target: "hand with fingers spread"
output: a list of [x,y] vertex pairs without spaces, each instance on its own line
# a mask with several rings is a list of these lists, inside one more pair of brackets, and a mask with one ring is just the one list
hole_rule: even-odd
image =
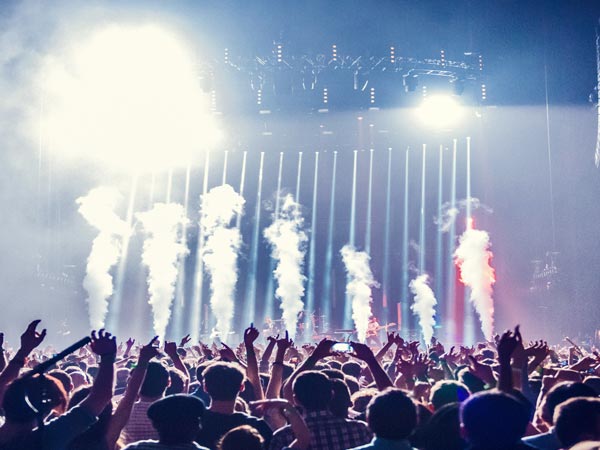
[[27,355],[32,352],[35,348],[39,346],[44,339],[46,335],[46,328],[39,332],[38,333],[36,329],[41,320],[38,319],[31,322],[21,336],[21,345],[20,350]]
[[117,349],[116,338],[109,333],[103,329],[99,330],[96,336],[96,331],[92,331],[91,336],[91,341],[90,345],[92,352],[101,357],[115,357]]
[[428,370],[431,364],[431,362],[427,355],[423,354],[419,354],[414,356],[412,362],[413,368],[413,372],[417,379],[426,380],[428,375]]

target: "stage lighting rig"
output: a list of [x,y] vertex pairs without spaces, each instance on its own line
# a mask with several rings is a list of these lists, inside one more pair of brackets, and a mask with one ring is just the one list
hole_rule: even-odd
[[531,278],[530,289],[532,291],[549,290],[559,283],[560,272],[556,262],[559,254],[559,252],[547,251],[544,260],[538,259],[531,261],[533,266],[533,273]]

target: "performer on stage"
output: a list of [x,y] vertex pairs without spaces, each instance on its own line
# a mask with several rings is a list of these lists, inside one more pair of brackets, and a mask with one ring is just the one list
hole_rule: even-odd
[[382,328],[375,316],[370,316],[369,320],[366,337],[366,341],[367,345],[381,347],[381,341],[379,337],[379,332]]

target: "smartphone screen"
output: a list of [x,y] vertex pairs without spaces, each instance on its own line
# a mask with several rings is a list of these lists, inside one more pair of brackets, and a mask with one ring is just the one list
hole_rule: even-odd
[[335,352],[345,353],[349,353],[353,351],[353,349],[350,343],[344,342],[338,342],[334,344],[333,344],[331,348],[332,351]]

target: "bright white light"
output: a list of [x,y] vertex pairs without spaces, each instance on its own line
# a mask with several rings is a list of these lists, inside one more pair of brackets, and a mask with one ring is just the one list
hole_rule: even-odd
[[134,26],[122,26],[112,25],[93,33],[89,39],[49,58],[42,74],[45,100],[43,127],[54,149],[67,156],[90,157],[119,167],[146,170],[183,165],[192,160],[193,156],[217,142],[220,134],[210,110],[209,98],[201,90],[191,54],[177,37],[166,30],[154,25]]
[[460,121],[464,114],[464,109],[460,103],[453,97],[448,95],[432,95],[425,98],[421,104],[417,109],[417,114],[422,121],[430,126],[438,128],[445,128],[454,125]]

